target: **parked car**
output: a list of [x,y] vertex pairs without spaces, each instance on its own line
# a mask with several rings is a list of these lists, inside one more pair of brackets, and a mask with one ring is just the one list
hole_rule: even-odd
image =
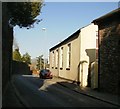
[[40,78],[45,79],[52,79],[53,77],[53,76],[50,70],[44,69],[42,69],[39,74]]

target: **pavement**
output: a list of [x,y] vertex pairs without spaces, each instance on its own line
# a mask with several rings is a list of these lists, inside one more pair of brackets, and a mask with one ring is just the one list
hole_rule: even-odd
[[[118,95],[114,95],[106,93],[100,92],[96,90],[91,89],[87,87],[85,88],[80,88],[80,86],[79,86],[75,83],[74,83],[71,81],[61,78],[53,77],[53,79],[52,80],[56,82],[58,84],[59,84],[76,92],[84,95],[87,96],[103,101],[114,105],[120,107],[120,97],[119,99]],[[22,99],[21,98],[19,94],[19,92],[20,91],[16,90],[15,85],[11,82],[10,81],[7,87],[7,89],[6,96],[5,94],[3,98],[2,96],[3,100],[2,99],[3,104],[2,107],[29,107],[26,104],[26,103],[27,102]]]
[[119,107],[120,107],[120,96],[108,93],[102,92],[99,91],[95,89],[95,90],[88,87],[80,88],[79,84],[78,86],[77,83],[73,83],[73,81],[68,80],[61,78],[54,77],[55,81],[57,81],[57,83],[63,86],[72,90],[76,92],[84,95],[87,96],[97,99],[101,101],[103,101]]
[[14,88],[13,83],[12,85],[11,81],[9,81],[6,87],[6,91],[4,95],[2,95],[2,108],[15,107],[26,107],[22,101],[21,100],[20,98],[19,100],[19,96],[15,93],[17,92]]

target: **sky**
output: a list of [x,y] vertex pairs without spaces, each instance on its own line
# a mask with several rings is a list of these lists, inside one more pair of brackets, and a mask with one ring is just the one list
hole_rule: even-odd
[[45,6],[42,7],[41,12],[39,16],[36,17],[39,19],[43,19],[39,24],[35,24],[35,27],[30,29],[22,28],[22,29],[17,26],[14,27],[14,37],[19,47],[19,48],[21,55],[25,54],[27,52],[32,57],[30,58],[35,58],[41,55],[44,55],[45,58],[48,58],[49,54],[49,49],[65,39],[71,35],[79,29],[91,23],[93,20],[98,18],[112,11],[113,10],[118,8],[118,3],[116,2],[44,2]]

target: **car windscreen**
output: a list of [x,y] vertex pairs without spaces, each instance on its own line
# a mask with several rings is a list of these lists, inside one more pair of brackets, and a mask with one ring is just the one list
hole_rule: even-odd
[[48,71],[46,70],[41,70],[41,73],[44,75],[48,73]]

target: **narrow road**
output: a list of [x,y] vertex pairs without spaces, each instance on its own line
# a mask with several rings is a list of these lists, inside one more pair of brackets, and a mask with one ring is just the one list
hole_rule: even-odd
[[38,77],[26,76],[16,75],[15,77],[14,75],[13,81],[14,85],[18,91],[21,97],[26,103],[28,107],[116,107],[112,105],[101,101],[75,92],[56,83],[57,82],[53,80],[55,79],[41,79]]

